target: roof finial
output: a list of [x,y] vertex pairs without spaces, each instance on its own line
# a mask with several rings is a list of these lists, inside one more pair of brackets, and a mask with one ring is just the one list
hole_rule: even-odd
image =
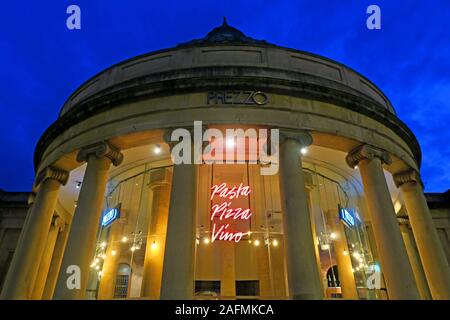
[[227,21],[225,15],[223,18],[223,22],[222,26],[224,27],[228,26]]

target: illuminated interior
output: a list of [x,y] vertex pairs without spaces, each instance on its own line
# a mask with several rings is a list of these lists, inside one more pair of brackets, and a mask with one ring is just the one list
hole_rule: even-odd
[[[284,299],[288,297],[288,283],[284,250],[283,213],[281,208],[278,175],[261,175],[259,164],[241,164],[199,165],[197,181],[195,268],[195,299],[228,299],[265,298]],[[99,228],[96,254],[92,260],[90,277],[86,296],[91,299],[159,298],[164,257],[164,248],[170,197],[170,186],[173,168],[160,146],[138,147],[136,154],[142,154],[142,150],[152,150],[153,158],[148,155],[119,167],[111,174]],[[359,177],[335,160],[337,151],[317,146],[311,146],[302,151],[306,190],[309,197],[309,206],[317,259],[325,298],[343,298],[342,281],[347,287],[353,287],[359,299],[384,299],[383,290],[366,290],[366,271],[370,268],[380,268],[372,253],[373,239],[367,217]],[[340,216],[344,212],[350,213],[347,219]],[[118,210],[119,216],[112,215]]]

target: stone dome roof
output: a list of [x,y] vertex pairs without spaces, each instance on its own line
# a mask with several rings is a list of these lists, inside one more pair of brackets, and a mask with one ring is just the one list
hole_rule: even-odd
[[267,42],[263,40],[257,40],[247,36],[242,32],[236,28],[230,26],[227,22],[226,17],[224,17],[222,25],[211,30],[204,38],[200,39],[195,39],[185,43],[180,44],[179,46],[191,45],[208,44],[218,44],[241,43],[254,44],[258,43],[263,44],[267,44]]

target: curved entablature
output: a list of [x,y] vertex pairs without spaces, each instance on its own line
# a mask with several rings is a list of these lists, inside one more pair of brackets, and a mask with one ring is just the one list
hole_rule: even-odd
[[[162,50],[139,56],[117,64],[101,72],[79,87],[64,104],[59,117],[43,134],[37,145],[35,155],[35,169],[39,166],[45,155],[54,151],[63,135],[65,140],[73,132],[87,131],[89,127],[84,125],[99,115],[110,114],[117,109],[126,109],[131,113],[127,116],[122,113],[120,118],[124,119],[136,117],[136,111],[144,115],[158,118],[161,113],[151,101],[167,98],[167,111],[173,107],[170,97],[185,96],[189,101],[189,97],[201,94],[206,97],[210,92],[261,92],[269,96],[265,110],[258,110],[258,114],[265,111],[268,115],[279,109],[281,115],[291,111],[306,117],[309,111],[286,101],[307,100],[334,106],[346,110],[343,114],[359,114],[365,118],[372,119],[381,126],[386,127],[408,146],[400,154],[395,154],[401,159],[405,153],[420,167],[421,157],[420,147],[414,135],[404,123],[396,117],[394,109],[388,99],[379,88],[362,75],[344,65],[323,57],[305,52],[281,47],[248,37],[238,30],[230,26],[224,21],[223,25],[214,29],[204,38],[184,43],[170,49]],[[182,113],[190,109],[195,110],[206,109],[216,110],[218,106],[210,105],[208,100],[195,103],[187,103],[183,106],[178,106],[181,113],[177,115],[172,112],[170,121],[162,123],[162,127],[172,126],[179,122],[176,118],[184,119]],[[233,101],[234,108],[226,118],[231,119],[238,117],[241,109],[246,113],[253,112],[251,107],[243,101]],[[323,126],[317,126],[313,123],[308,123],[308,127],[303,127],[277,120],[276,126],[321,131]],[[345,137],[367,144],[364,138],[344,133]],[[239,120],[239,123],[262,124],[264,120],[256,122]],[[130,105],[138,106],[139,110],[129,110]],[[271,96],[284,97],[277,101]],[[215,123],[211,118],[208,123]],[[371,130],[378,130],[375,125]],[[154,129],[153,125],[146,129]],[[262,119],[268,118],[262,114]],[[218,123],[224,123],[222,118]]]
[[321,87],[320,91],[331,90],[337,90],[363,99],[381,109],[394,113],[394,109],[388,99],[377,86],[360,74],[345,66],[329,59],[309,53],[262,43],[237,43],[193,42],[193,43],[147,54],[122,62],[103,71],[83,84],[71,95],[62,108],[60,115],[61,117],[71,109],[97,98],[128,91],[133,88],[141,91],[143,86],[152,86],[158,83],[185,80],[185,89],[195,89],[195,82],[189,86],[188,82],[199,79],[211,80],[215,77],[249,78],[265,79],[275,81],[287,81],[294,92],[305,85]]

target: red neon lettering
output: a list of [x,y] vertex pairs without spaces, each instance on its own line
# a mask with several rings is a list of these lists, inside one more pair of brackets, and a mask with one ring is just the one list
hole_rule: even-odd
[[[220,204],[214,204],[211,209],[211,221],[217,218],[221,221],[228,219],[239,220],[249,220],[252,214],[250,209],[236,208],[230,208],[232,202],[228,201]],[[211,189],[211,201],[216,196],[230,200],[236,199],[241,196],[248,196],[251,191],[250,186],[245,186],[241,183],[238,187],[229,188],[225,182],[219,185],[214,185]],[[218,240],[239,242],[243,237],[245,235],[250,234],[250,232],[232,232],[228,230],[230,224],[221,225],[216,231],[217,227],[216,222],[213,222],[212,231],[212,238],[211,242]]]
[[223,225],[216,231],[216,225],[214,222],[213,226],[212,237],[211,242],[214,242],[218,237],[218,240],[231,241],[233,241],[237,243],[241,240],[243,236],[248,234],[251,232],[242,233],[244,232],[235,232],[237,233],[225,231],[229,228],[229,224]]
[[212,190],[211,197],[211,201],[215,195],[219,195],[219,197],[223,198],[227,198],[230,200],[236,199],[240,196],[247,196],[250,194],[251,190],[249,186],[243,186],[242,182],[238,187],[235,186],[230,189],[227,185],[226,183],[223,183],[219,185],[215,185],[210,189]]
[[241,208],[228,209],[232,202],[224,202],[220,205],[216,204],[212,206],[211,221],[215,218],[219,217],[219,220],[227,219],[231,218],[235,220],[240,219],[244,220],[248,220],[251,216],[252,214],[249,208],[244,210]]

